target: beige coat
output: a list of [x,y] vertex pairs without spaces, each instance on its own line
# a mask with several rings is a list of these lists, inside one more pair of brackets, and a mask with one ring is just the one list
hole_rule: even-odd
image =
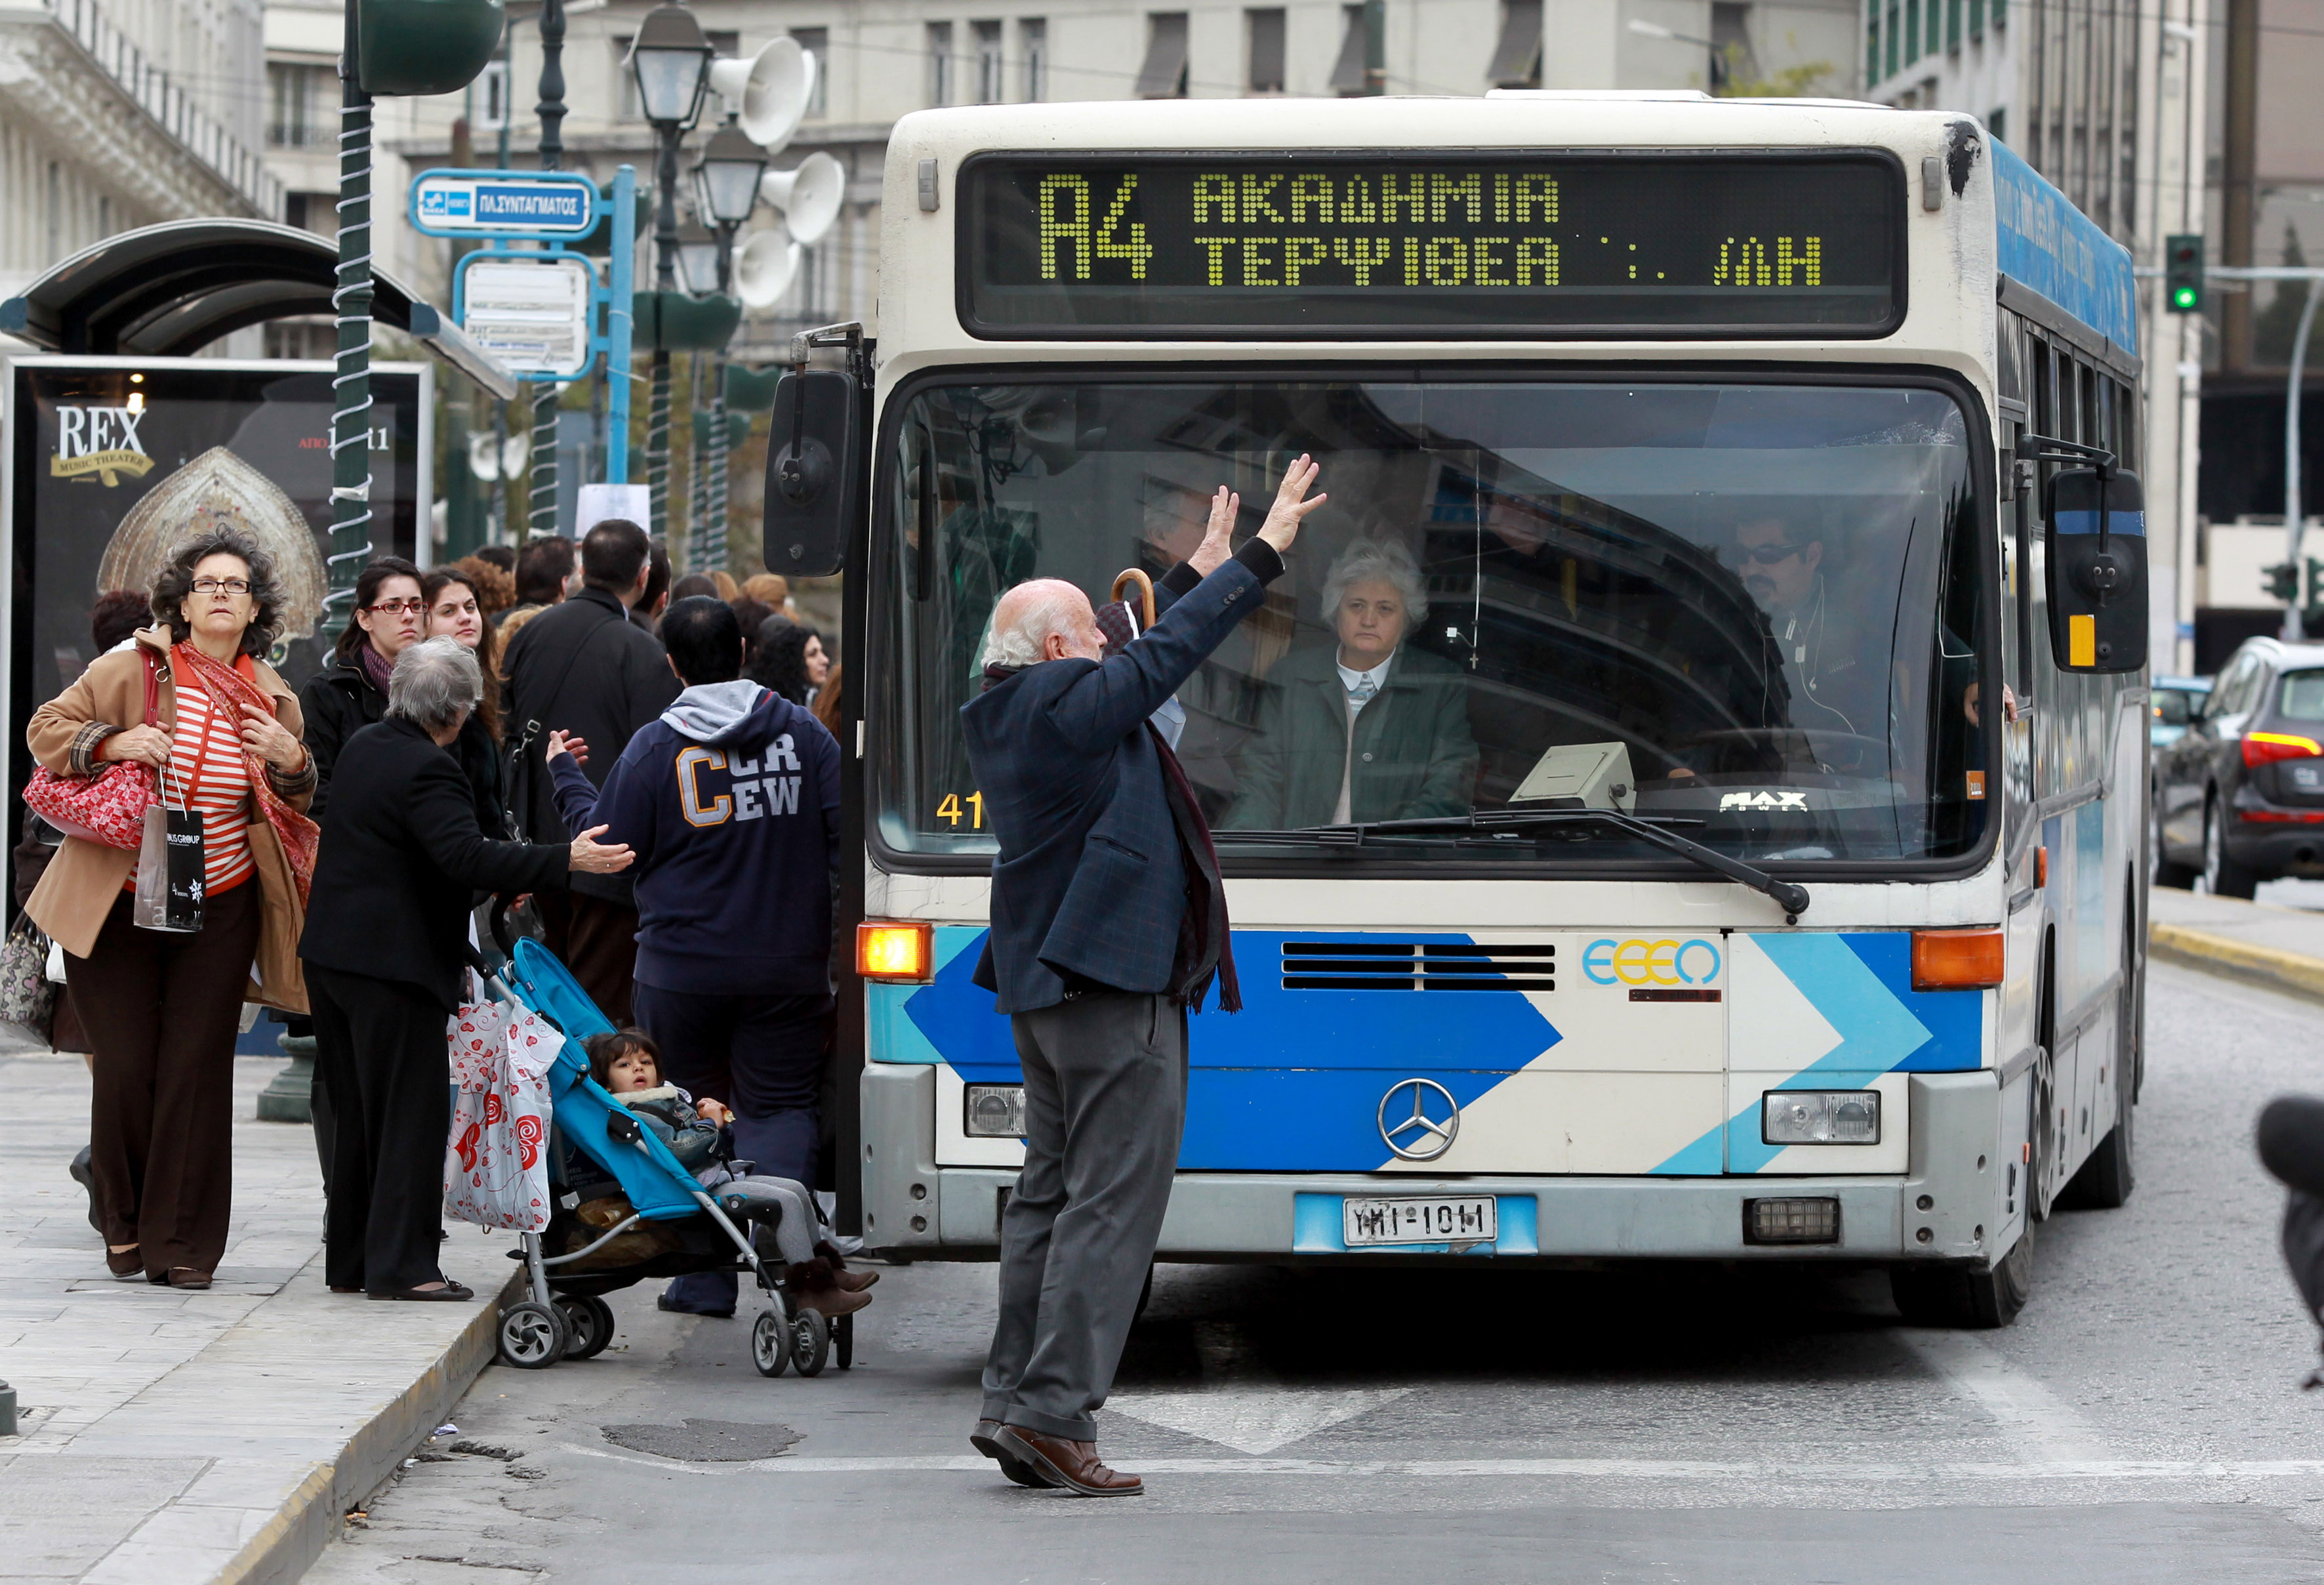
[[[34,758],[54,775],[84,774],[94,769],[94,751],[110,731],[144,723],[171,731],[176,718],[166,625],[138,631],[135,649],[103,654],[63,693],[34,712],[27,730],[27,743]],[[136,853],[67,836],[25,907],[32,920],[75,956],[89,956],[107,916],[135,869]],[[297,947],[304,918],[290,864],[272,825],[254,809],[246,833],[264,908],[254,970],[259,984],[246,991],[245,999],[300,1015],[309,1010]],[[303,733],[296,695],[263,660],[254,660],[254,681],[273,702],[277,722],[295,736]],[[305,809],[316,782],[311,761],[300,776],[272,778],[274,788],[291,806]],[[156,652],[161,662],[155,721],[143,720],[146,651]]]

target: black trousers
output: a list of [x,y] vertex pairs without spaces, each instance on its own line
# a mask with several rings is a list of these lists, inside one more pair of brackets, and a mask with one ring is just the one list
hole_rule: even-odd
[[214,1272],[226,1248],[230,1213],[234,1050],[237,1022],[263,920],[262,882],[255,877],[206,899],[203,928],[188,935],[142,929],[131,923],[129,893],[115,900],[88,958],[68,955],[68,972],[90,1039],[93,1084],[90,1149],[97,1209],[108,1244],[138,1244],[149,1275],[162,1276],[175,1267]]
[[[835,1003],[830,995],[791,996],[680,991],[639,983],[634,987],[637,1020],[662,1050],[662,1077],[698,1097],[720,1100],[736,1113],[731,1129],[736,1156],[753,1160],[760,1174],[793,1179],[813,1190],[820,1137],[818,1103]],[[678,1277],[666,1292],[670,1302],[681,1310],[724,1314],[734,1309],[739,1286],[733,1273],[711,1272]]]
[[309,965],[305,968],[318,1043],[317,1070],[329,1093],[335,1132],[326,1230],[326,1276],[330,1286],[388,1293],[439,1280],[443,1168],[450,1117],[447,1032],[447,1009],[417,985]]

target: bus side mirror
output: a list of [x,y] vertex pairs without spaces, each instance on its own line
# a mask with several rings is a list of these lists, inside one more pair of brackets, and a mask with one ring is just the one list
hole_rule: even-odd
[[2135,475],[2118,472],[2104,482],[2096,469],[2070,469],[2059,472],[2050,483],[2045,515],[2047,600],[2053,658],[2061,670],[2083,673],[2123,673],[2140,670],[2146,664],[2148,607],[2147,551],[2141,486]]
[[862,509],[862,390],[853,373],[835,369],[785,373],[779,385],[772,411],[764,498],[762,559],[770,571],[789,577],[832,576],[843,567],[851,534]]

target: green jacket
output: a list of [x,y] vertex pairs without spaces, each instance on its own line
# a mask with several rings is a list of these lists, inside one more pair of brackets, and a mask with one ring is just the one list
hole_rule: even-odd
[[1257,733],[1242,751],[1236,800],[1220,825],[1228,829],[1293,829],[1332,823],[1344,764],[1350,766],[1351,815],[1355,822],[1468,814],[1479,758],[1467,715],[1465,677],[1453,663],[1406,645],[1390,665],[1385,687],[1356,718],[1353,761],[1349,764],[1346,696],[1336,666],[1336,646],[1295,652],[1276,666],[1268,677]]

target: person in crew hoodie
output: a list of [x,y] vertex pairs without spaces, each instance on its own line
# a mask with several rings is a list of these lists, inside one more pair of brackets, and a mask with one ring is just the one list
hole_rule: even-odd
[[[662,618],[660,638],[684,690],[659,717],[634,734],[599,788],[581,771],[586,743],[552,732],[546,751],[560,816],[576,831],[608,825],[604,840],[633,849],[638,920],[634,1018],[663,1049],[669,1082],[731,1106],[735,1153],[765,1173],[815,1184],[819,1129],[817,1101],[833,1006],[829,967],[832,889],[839,834],[840,767],[838,744],[809,711],[741,677],[745,643],[739,622],[726,603],[701,595],[673,602]],[[660,1299],[664,1310],[731,1315],[737,1291],[732,1274],[706,1273],[677,1279]]]

